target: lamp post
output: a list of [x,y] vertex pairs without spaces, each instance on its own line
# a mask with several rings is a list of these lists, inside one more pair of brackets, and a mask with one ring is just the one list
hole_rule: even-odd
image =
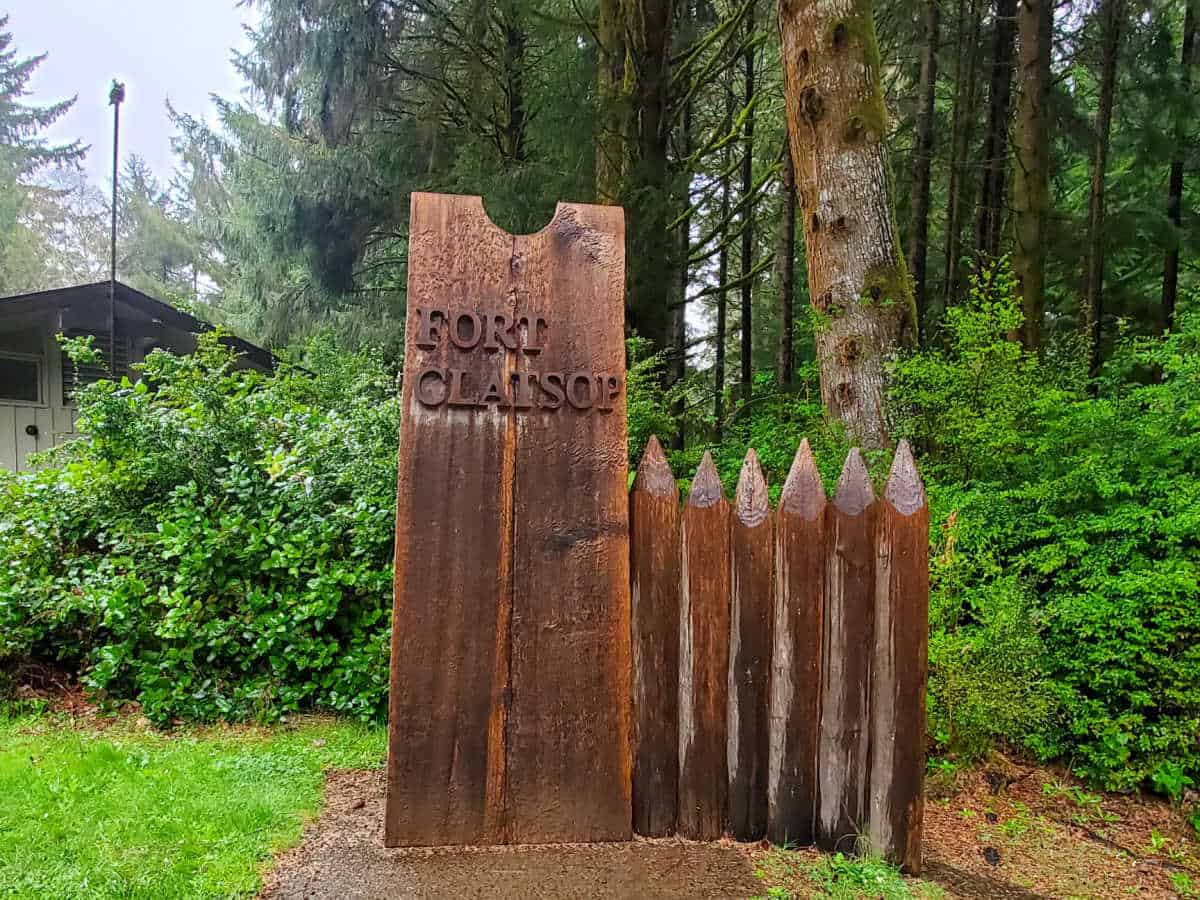
[[110,250],[109,311],[109,352],[110,376],[115,380],[116,375],[115,302],[117,235],[118,174],[119,154],[119,116],[120,104],[125,100],[125,85],[113,79],[109,96],[109,105],[113,106],[114,111],[112,177],[111,231]]

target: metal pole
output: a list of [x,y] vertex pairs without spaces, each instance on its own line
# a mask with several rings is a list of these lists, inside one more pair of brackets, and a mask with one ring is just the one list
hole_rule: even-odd
[[112,173],[111,236],[110,247],[109,311],[109,351],[110,375],[114,380],[116,376],[115,299],[117,238],[118,174],[119,154],[119,113],[120,105],[125,99],[125,85],[114,80],[110,92],[109,103],[114,109]]

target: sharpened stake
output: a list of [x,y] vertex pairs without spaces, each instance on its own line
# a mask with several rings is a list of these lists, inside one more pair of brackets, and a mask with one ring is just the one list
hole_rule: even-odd
[[767,826],[768,713],[773,587],[773,548],[771,515],[766,482],[754,449],[746,453],[736,492],[735,513],[731,529],[731,616],[728,689],[728,735],[727,758],[729,778],[730,832],[737,841],[759,840],[765,835]]
[[658,439],[651,437],[641,460],[630,497],[632,665],[633,716],[632,733],[632,795],[634,832],[644,836],[666,836],[674,833],[677,813],[680,591],[679,564],[679,510],[677,486]]
[[776,518],[774,623],[770,709],[768,808],[768,838],[777,845],[808,845],[814,841],[817,792],[818,753],[826,566],[826,494],[807,439],[799,447],[784,486]]
[[706,452],[694,479],[682,516],[681,593],[679,669],[679,795],[678,830],[685,838],[714,841],[724,833],[727,817],[726,729],[730,627],[730,535],[729,508],[710,454]]

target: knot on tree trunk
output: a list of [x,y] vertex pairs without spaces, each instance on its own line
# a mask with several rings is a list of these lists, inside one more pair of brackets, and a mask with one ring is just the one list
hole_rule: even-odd
[[847,24],[843,21],[837,23],[832,30],[831,39],[831,45],[835,51],[841,51],[847,46],[849,39],[849,30]]
[[808,86],[801,91],[799,97],[799,112],[801,119],[813,128],[823,115],[824,109],[824,103],[816,87]]
[[859,343],[857,337],[851,336],[843,340],[839,346],[838,351],[838,357],[841,364],[847,366],[851,364],[858,358],[859,352]]
[[854,389],[853,384],[848,381],[842,381],[836,387],[834,393],[836,402],[841,410],[849,410],[853,408],[854,400]]

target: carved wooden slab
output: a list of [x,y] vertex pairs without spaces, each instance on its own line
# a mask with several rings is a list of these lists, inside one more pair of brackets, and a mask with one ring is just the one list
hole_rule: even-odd
[[623,325],[624,225],[620,208],[560,204],[550,225],[534,235],[512,236],[490,223],[479,198],[415,193],[412,198],[406,348],[398,479],[394,602],[385,844],[392,846],[627,839],[631,823],[629,562]]

